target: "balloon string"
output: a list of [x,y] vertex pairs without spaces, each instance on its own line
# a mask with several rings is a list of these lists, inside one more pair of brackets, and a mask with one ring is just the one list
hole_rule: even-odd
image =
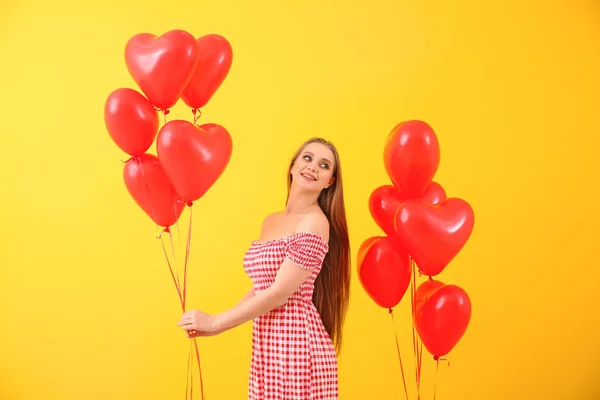
[[170,113],[170,110],[168,109],[162,109],[154,107],[157,112],[162,112],[163,114],[163,122],[166,126],[167,120],[166,116]]
[[[422,357],[422,342],[417,334],[415,335],[417,346],[417,364],[418,378],[419,396],[420,394],[421,377]],[[413,299],[416,295],[417,285],[417,279],[416,274],[417,268],[416,264],[413,259],[412,262],[414,267],[413,270],[413,277],[414,283],[413,290],[414,288]],[[415,306],[416,308],[416,303]],[[416,328],[415,331],[416,333]]]
[[173,260],[175,267],[175,272],[177,279],[177,283],[178,287],[182,287],[181,286],[178,269],[177,268],[177,262],[175,248],[173,237],[172,233],[170,229],[165,230],[169,233],[169,236],[171,244],[171,248],[173,255]]
[[189,205],[190,215],[188,230],[188,233],[186,247],[185,260],[184,264],[183,293],[183,307],[185,312],[185,308],[187,289],[187,267],[189,258],[191,242],[192,226],[192,204],[190,201]]
[[[189,259],[191,243],[192,228],[193,214],[192,202],[188,202],[187,206],[188,205],[190,212],[188,231],[185,258],[184,267],[183,290],[183,301],[182,305],[185,312],[186,297],[187,293],[187,267]],[[202,400],[206,399],[205,398],[203,380],[202,376],[200,359],[198,346],[196,340],[193,336],[195,332],[191,330],[190,334],[193,338],[198,368],[200,383],[200,388],[201,396]],[[189,391],[193,394],[193,383]]]
[[437,383],[439,366],[439,360],[436,360],[436,368],[434,382],[434,389],[433,400],[436,400],[437,387]]
[[195,336],[193,339],[198,367],[200,384],[201,398],[203,400],[205,400],[204,388],[202,374],[201,370],[201,366],[199,352],[198,346]]
[[192,375],[190,371],[191,361],[192,355],[191,346],[191,342],[190,344],[190,348],[188,354],[187,372],[186,379],[186,389],[185,400],[188,400],[188,395],[190,392],[189,385],[190,387],[190,380],[192,379]]
[[193,123],[195,126],[198,120],[201,116],[201,112],[200,109],[196,108],[194,108],[192,109],[193,117]]
[[391,315],[392,323],[394,330],[395,339],[397,351],[403,382],[406,399],[408,400],[407,386],[404,371],[403,366],[400,349],[397,332],[395,328],[395,321],[392,308],[389,308],[389,314]]
[[434,382],[434,389],[433,400],[436,400],[437,384],[438,375],[439,365],[439,361],[446,361],[448,362],[448,366],[450,366],[450,361],[444,358],[441,358],[437,356],[434,356],[434,360],[436,361],[436,368]]
[[412,331],[413,351],[415,359],[415,379],[417,391],[417,399],[420,400],[420,367],[418,347],[418,338],[416,332],[414,320],[415,306],[416,282],[416,276],[415,265],[414,261],[411,256],[409,260],[411,266],[412,272],[412,278],[410,284],[411,310]]
[[[162,232],[158,237],[158,239],[160,239],[162,247],[167,263],[169,270],[177,291],[179,297],[183,312],[185,312],[184,301],[180,288],[180,286],[178,283],[178,277],[176,280],[175,275],[173,269],[170,262],[166,248],[162,239]],[[168,232],[170,228],[165,228],[164,232]]]
[[422,374],[421,376],[422,368],[422,359],[423,347],[423,343],[424,342],[420,341],[419,346],[418,359],[418,363],[419,385],[421,384],[421,380]]
[[[192,365],[192,370],[190,373],[190,400],[193,400],[193,389],[194,385],[193,378],[193,362]],[[192,343],[190,341],[190,353],[193,360],[193,355],[192,351],[193,347]]]

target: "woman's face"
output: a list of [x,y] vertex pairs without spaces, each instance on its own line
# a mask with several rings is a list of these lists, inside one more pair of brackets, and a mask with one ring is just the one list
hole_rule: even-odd
[[310,143],[302,150],[291,169],[292,179],[294,183],[303,187],[320,191],[330,186],[334,180],[333,175],[335,164],[335,159],[334,154],[328,146],[320,143]]

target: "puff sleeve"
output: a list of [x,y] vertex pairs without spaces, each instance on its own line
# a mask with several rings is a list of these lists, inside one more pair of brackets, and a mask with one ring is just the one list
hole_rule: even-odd
[[307,270],[319,272],[325,257],[329,249],[328,244],[317,234],[310,232],[302,232],[292,235],[286,244],[285,251],[286,258],[288,258],[298,266]]

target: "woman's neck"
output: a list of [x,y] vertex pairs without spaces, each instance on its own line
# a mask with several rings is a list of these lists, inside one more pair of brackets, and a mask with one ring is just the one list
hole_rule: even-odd
[[318,197],[314,193],[306,192],[299,192],[293,189],[290,192],[285,210],[285,215],[292,214],[303,214],[315,210],[318,205]]

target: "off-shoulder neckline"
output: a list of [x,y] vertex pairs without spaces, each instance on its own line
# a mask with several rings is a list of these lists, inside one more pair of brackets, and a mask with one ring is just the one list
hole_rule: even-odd
[[258,240],[252,240],[252,244],[261,245],[273,243],[290,239],[296,236],[302,236],[307,235],[315,237],[324,244],[328,247],[328,243],[319,235],[313,232],[309,231],[300,231],[288,235],[273,239],[260,241]]

